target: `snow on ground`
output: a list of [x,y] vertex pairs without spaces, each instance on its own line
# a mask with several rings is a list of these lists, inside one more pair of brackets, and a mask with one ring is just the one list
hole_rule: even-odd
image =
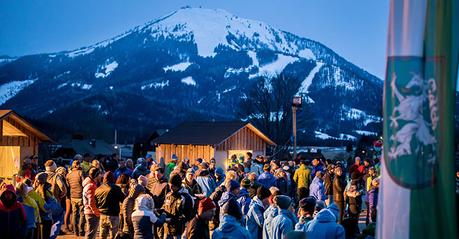
[[165,81],[159,82],[156,82],[152,83],[141,86],[141,90],[146,90],[144,89],[151,88],[149,89],[153,88],[157,89],[160,88],[164,88],[164,87],[169,85],[169,80]]
[[196,85],[196,81],[190,76],[189,76],[187,77],[186,77],[182,79],[181,78],[181,82],[187,85],[191,85],[194,86]]
[[335,137],[319,131],[315,131],[315,137],[324,140],[328,139],[343,140],[349,140],[354,141],[358,138],[352,135],[346,134],[341,133],[339,137]]
[[69,84],[66,82],[61,84],[57,87],[57,89],[61,89],[61,88],[66,86]]
[[316,60],[316,57],[310,49],[306,48],[307,49],[304,49],[298,52],[298,56],[299,56],[303,58],[314,60]]
[[226,89],[221,93],[227,93],[232,91],[236,89],[238,87],[234,86],[233,87]]
[[273,77],[281,73],[287,65],[294,62],[298,60],[298,58],[281,54],[278,54],[278,57],[276,61],[270,63],[263,66],[259,67],[259,71],[258,73],[249,75],[249,79],[256,78],[254,77],[262,76]]
[[299,94],[308,93],[308,89],[311,84],[312,84],[312,80],[313,80],[315,76],[319,71],[324,64],[325,63],[320,62],[316,62],[316,65],[310,72],[303,82],[302,82],[297,94]]
[[98,78],[105,78],[109,76],[118,66],[118,63],[115,61],[111,61],[113,62],[107,63],[103,65],[98,66],[98,68],[95,74],[95,77]]
[[81,89],[86,90],[88,90],[92,88],[92,85],[90,84],[83,84],[81,87]]
[[360,135],[364,135],[368,136],[375,135],[379,135],[375,132],[362,130],[356,130],[353,132],[355,132]]
[[184,71],[193,63],[187,62],[181,62],[183,63],[179,63],[171,66],[167,66],[162,69],[166,72],[167,71],[179,72],[177,71]]
[[9,82],[1,85],[0,88],[0,105],[4,104],[6,101],[13,97],[17,94],[22,90],[32,84],[36,79],[31,79],[33,80],[15,81]]
[[315,134],[316,138],[323,139],[323,140],[328,139],[333,139],[336,137],[333,137],[325,133],[319,131],[315,131]]

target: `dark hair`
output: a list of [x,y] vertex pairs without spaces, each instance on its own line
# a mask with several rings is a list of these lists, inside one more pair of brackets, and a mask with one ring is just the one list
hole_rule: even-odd
[[130,177],[129,176],[125,174],[121,174],[116,181],[116,184],[128,184],[130,180]]
[[251,158],[252,158],[253,154],[250,152],[245,153]]
[[89,173],[88,174],[91,179],[94,179],[98,177],[100,173],[100,170],[98,168],[92,167],[89,171]]

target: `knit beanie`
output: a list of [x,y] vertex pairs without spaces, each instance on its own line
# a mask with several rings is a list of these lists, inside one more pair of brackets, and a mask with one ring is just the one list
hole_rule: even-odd
[[198,214],[201,214],[216,207],[215,203],[211,199],[206,197],[206,198],[203,199],[199,201],[198,210]]
[[275,197],[274,198],[274,203],[281,209],[288,209],[290,206],[292,202],[291,198],[287,196],[283,195],[279,195]]
[[257,194],[256,194],[258,198],[258,199],[262,200],[269,197],[271,194],[270,190],[267,188],[263,186],[262,186],[257,189]]
[[169,182],[171,184],[177,187],[181,187],[182,183],[182,177],[181,179],[180,175],[176,174],[172,174],[174,175],[171,175]]
[[47,182],[47,180],[48,174],[45,172],[41,172],[37,174],[35,178],[35,179],[39,184],[43,184]]
[[54,172],[57,168],[57,167],[56,163],[52,160],[49,160],[45,162],[45,170],[48,172]]
[[234,217],[238,220],[239,220],[242,218],[242,214],[241,209],[239,205],[236,201],[231,201],[231,200],[226,203],[225,203],[221,209],[223,217],[225,214],[230,215]]
[[316,203],[316,199],[313,197],[309,196],[309,197],[304,198],[299,201],[299,207],[305,211],[312,213],[314,211]]

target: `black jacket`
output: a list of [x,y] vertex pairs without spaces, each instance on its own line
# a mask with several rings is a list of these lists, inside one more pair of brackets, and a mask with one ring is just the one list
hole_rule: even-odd
[[343,202],[344,200],[344,193],[346,185],[346,184],[345,180],[343,176],[339,177],[340,176],[335,175],[333,182],[333,200],[337,202]]
[[96,189],[95,194],[96,205],[99,210],[101,214],[112,216],[118,216],[120,212],[120,203],[124,201],[125,196],[120,187],[114,184],[105,184],[105,183]]
[[209,229],[209,227],[208,222],[196,215],[188,224],[185,233],[185,238],[190,239],[206,239],[210,238]]

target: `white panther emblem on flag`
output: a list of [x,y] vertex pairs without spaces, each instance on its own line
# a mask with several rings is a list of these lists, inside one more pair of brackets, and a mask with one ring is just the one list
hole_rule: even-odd
[[[437,142],[432,129],[432,124],[426,121],[424,117],[425,104],[427,101],[431,107],[430,100],[432,100],[431,93],[429,86],[435,90],[435,85],[431,85],[433,81],[429,81],[430,85],[425,82],[418,74],[412,73],[411,79],[403,88],[402,92],[397,88],[396,81],[397,76],[393,72],[391,81],[392,99],[397,99],[399,103],[393,109],[390,119],[390,125],[392,133],[390,137],[392,143],[389,149],[388,156],[389,159],[395,159],[401,156],[408,155],[419,155],[422,146],[430,146],[435,147]],[[435,155],[430,155],[428,161],[431,164],[435,163]],[[416,141],[414,148],[412,148],[412,140]]]

